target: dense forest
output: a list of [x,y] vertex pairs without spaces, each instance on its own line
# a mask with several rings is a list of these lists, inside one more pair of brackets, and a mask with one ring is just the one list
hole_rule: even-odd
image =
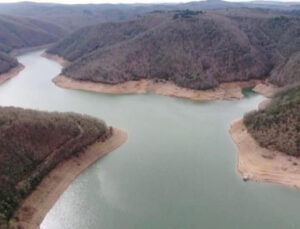
[[276,94],[269,105],[264,109],[248,113],[244,118],[244,122],[249,132],[261,146],[268,148],[272,150],[276,150],[295,156],[300,156],[300,83],[283,89]]
[[131,21],[115,23],[105,23],[80,29],[48,50],[49,53],[59,55],[74,63],[63,70],[63,74],[74,79],[113,84],[121,83],[130,80],[147,79],[151,78],[174,81],[179,86],[196,89],[206,89],[216,87],[219,83],[232,81],[269,78],[272,83],[281,86],[298,81],[300,77],[299,71],[300,67],[300,18],[292,16],[284,15],[253,9],[229,9],[214,11],[192,11],[188,10],[167,12],[160,11],[151,13]]
[[106,136],[109,132],[106,124],[102,121],[86,116],[70,113],[55,113],[41,112],[10,107],[1,107],[0,110],[0,229],[12,215],[17,208],[21,200],[25,198],[39,183],[43,178],[47,174],[60,162],[69,157],[77,154],[84,148],[99,139]]

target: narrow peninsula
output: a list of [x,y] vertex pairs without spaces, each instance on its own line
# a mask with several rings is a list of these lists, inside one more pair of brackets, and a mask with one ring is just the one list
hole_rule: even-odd
[[81,115],[73,113],[43,112],[11,107],[0,107],[0,114],[0,213],[0,228],[38,228],[46,214],[72,181],[83,171],[100,158],[123,144],[127,139],[127,134],[123,131],[115,128],[109,127],[102,121],[85,115]]
[[24,69],[24,66],[18,62],[15,58],[12,57],[7,54],[0,51],[0,84],[1,84],[7,80],[17,75],[18,75],[18,73]]
[[238,170],[242,175],[244,180],[252,179],[251,180],[275,183],[297,188],[300,188],[300,98],[300,85],[298,84],[281,90],[275,94],[271,101],[265,103],[259,110],[251,112],[245,115],[244,119],[236,121],[232,124],[230,132],[234,141],[237,145],[239,150],[238,157]]

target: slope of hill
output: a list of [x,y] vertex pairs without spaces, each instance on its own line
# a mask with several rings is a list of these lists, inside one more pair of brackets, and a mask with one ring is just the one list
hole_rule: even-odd
[[41,181],[57,164],[73,155],[76,155],[87,146],[102,138],[107,137],[111,132],[104,122],[98,120],[90,117],[69,113],[49,113],[10,107],[2,107],[0,110],[0,205],[0,228],[3,228],[6,220],[10,218],[18,207],[20,203]]
[[269,149],[283,152],[295,156],[300,156],[300,84],[291,86],[278,92],[267,107],[258,111],[248,113],[244,118],[245,125],[250,133],[260,145]]
[[109,23],[99,24],[95,26],[91,26],[80,29],[72,34],[72,36],[69,36],[51,48],[49,52],[53,54],[58,54],[63,57],[69,61],[74,61],[82,56],[87,55],[94,51],[94,50],[113,45],[130,39],[158,25],[163,22],[167,19],[164,15],[160,15],[156,16],[151,16],[146,18],[142,17],[135,21],[130,21],[122,23]]
[[175,82],[178,86],[195,89],[205,89],[217,87],[222,82],[256,79],[264,79],[269,75],[271,82],[281,85],[298,81],[300,76],[294,73],[298,67],[300,46],[300,19],[294,17],[273,15],[258,11],[253,12],[246,9],[245,10],[219,11],[204,12],[200,11],[182,11],[153,13],[139,18],[130,22],[103,24],[86,28],[75,33],[48,50],[49,53],[59,55],[74,63],[63,70],[63,75],[76,80],[82,80],[112,84],[117,84],[132,80],[149,79],[161,79]]
[[29,18],[6,16],[0,15],[0,75],[8,72],[17,66],[18,64],[17,60],[9,55],[12,51],[31,48],[55,42],[62,38],[66,35],[66,31],[60,27],[48,22],[45,22]]
[[38,46],[55,42],[62,38],[66,35],[66,31],[60,27],[55,25],[51,23],[41,21],[28,18],[24,18],[7,16],[0,16],[0,51],[8,53],[15,49],[19,49],[24,48]]
[[7,72],[13,68],[17,67],[18,63],[16,59],[3,52],[0,51],[0,75]]
[[300,52],[294,52],[290,57],[285,60],[283,64],[279,65],[276,69],[275,68],[271,75],[271,81],[275,84],[281,86],[288,85],[286,84],[291,84],[300,80]]
[[191,2],[185,3],[173,4],[82,4],[74,5],[68,4],[68,5],[48,3],[20,2],[22,3],[10,3],[0,4],[0,14],[5,14],[24,17],[29,17],[50,22],[61,26],[68,30],[73,31],[84,26],[88,26],[94,24],[106,22],[112,22],[123,21],[133,19],[140,15],[154,11],[171,10],[183,10],[187,9],[192,10],[203,10],[222,9],[248,7],[255,8],[259,7],[263,8],[283,10],[295,10],[299,9],[299,4],[286,2],[259,1],[249,2],[232,2],[216,0],[207,0],[205,1]]
[[120,5],[102,4],[80,4],[76,5],[68,4],[67,5],[61,4],[44,3],[24,2],[21,3],[12,3],[0,4],[0,14],[10,15],[24,17],[30,17],[36,19],[50,22],[60,26],[70,31],[73,31],[81,27],[103,22],[116,21],[120,21],[134,18],[138,14],[140,5],[128,5],[124,4]]

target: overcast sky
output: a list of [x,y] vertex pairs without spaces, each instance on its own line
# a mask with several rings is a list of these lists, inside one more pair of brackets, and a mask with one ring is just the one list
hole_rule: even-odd
[[[26,1],[43,2],[51,2],[69,4],[88,3],[163,3],[168,3],[181,2],[185,2],[196,1],[194,0],[27,0]],[[19,0],[0,0],[0,2],[6,2],[4,3],[11,2],[22,2]],[[300,2],[300,0],[272,0],[275,1],[283,1],[296,2]],[[248,1],[246,0],[227,0],[230,1]],[[23,0],[21,1],[25,1],[25,0]]]

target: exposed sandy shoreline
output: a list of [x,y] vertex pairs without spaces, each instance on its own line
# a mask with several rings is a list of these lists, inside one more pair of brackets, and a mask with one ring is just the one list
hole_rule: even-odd
[[65,67],[69,65],[71,63],[67,60],[66,60],[63,58],[57,55],[50,54],[46,52],[45,51],[42,55],[42,57],[44,57],[57,62],[58,63],[62,66]]
[[[114,85],[110,84],[98,83],[87,81],[82,81],[74,80],[63,75],[59,75],[52,80],[58,86],[63,88],[90,91],[99,93],[116,94],[143,94],[153,92],[160,95],[184,98],[199,101],[229,100],[245,98],[242,92],[243,88],[251,87],[256,88],[255,92],[262,94],[269,98],[274,91],[275,86],[265,82],[264,80],[255,80],[235,82],[221,83],[219,87],[217,88],[206,90],[196,90],[180,87],[172,82],[157,82],[145,79],[137,81],[130,81]],[[69,65],[71,63],[58,55],[49,54],[45,52],[42,56],[48,58],[57,62],[64,67]]]
[[251,180],[279,184],[287,186],[296,188],[300,188],[300,158],[293,157],[278,151],[272,151],[268,149],[262,147],[258,145],[258,144],[248,132],[242,120],[239,120],[232,123],[230,131],[232,137],[238,148],[238,170],[242,175],[244,180]]
[[18,65],[18,66],[12,69],[8,72],[0,75],[0,84],[1,84],[10,79],[18,75],[20,71],[21,72],[25,67],[21,64]]
[[270,83],[266,82],[262,83],[261,83],[255,86],[253,89],[254,92],[261,94],[268,98],[274,97],[273,96],[274,94],[277,89],[278,88],[274,85]]
[[76,178],[80,174],[96,161],[105,155],[114,150],[126,142],[127,138],[127,133],[124,131],[119,129],[113,128],[113,135],[104,142],[97,142],[89,147],[85,152],[76,157],[75,156],[67,160],[62,162],[44,178],[35,191],[30,194],[23,202],[13,218],[10,222],[10,228],[17,229],[18,228],[34,229],[38,228],[49,210],[51,209],[60,196]]
[[241,89],[248,87],[253,87],[258,84],[263,82],[255,80],[244,82],[238,82],[222,83],[218,88],[206,90],[196,90],[185,88],[180,87],[171,82],[155,82],[152,80],[147,80],[145,79],[137,81],[130,81],[120,84],[114,85],[84,81],[78,81],[62,75],[59,75],[52,80],[57,86],[70,89],[76,89],[96,92],[100,93],[117,94],[142,94],[146,93],[153,92],[160,95],[176,97],[185,98],[197,101],[229,100],[238,99],[242,99],[244,96]]

